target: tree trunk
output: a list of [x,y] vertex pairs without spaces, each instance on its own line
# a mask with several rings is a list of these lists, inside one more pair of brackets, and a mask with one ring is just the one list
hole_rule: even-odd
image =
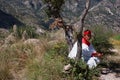
[[76,60],[79,60],[81,58],[82,54],[82,33],[84,25],[84,20],[88,12],[90,5],[90,0],[86,0],[86,5],[84,10],[80,17],[80,20],[78,26],[79,26],[77,30],[77,39],[78,41],[77,46],[78,44],[77,51]]
[[[81,42],[82,38],[82,34],[84,21],[85,18],[87,13],[88,13],[89,6],[90,4],[90,0],[86,0],[86,5],[84,10],[81,16],[80,15],[80,20],[78,26],[79,26],[76,32],[77,32],[78,47],[78,49],[76,57],[77,60],[81,58],[82,50],[82,45],[81,47],[82,43],[82,40]],[[47,1],[43,0],[48,4],[48,11],[49,11],[48,15],[50,15],[54,17],[55,18],[61,18],[62,20],[62,18],[59,12],[60,12],[60,9],[62,5],[64,2],[64,0],[59,1],[62,3],[59,4],[59,8],[58,5],[54,4],[53,2],[57,3],[56,0],[51,1]],[[73,35],[73,31],[74,31],[72,26],[68,25],[66,25],[63,21],[63,25],[62,26],[65,32],[65,37],[69,47],[69,52],[70,52],[73,46],[75,39],[74,41]]]
[[65,32],[65,36],[68,46],[68,51],[70,52],[73,46],[74,42],[74,38],[73,35],[74,37],[73,32],[73,27],[69,25],[64,25],[64,28],[63,28]]

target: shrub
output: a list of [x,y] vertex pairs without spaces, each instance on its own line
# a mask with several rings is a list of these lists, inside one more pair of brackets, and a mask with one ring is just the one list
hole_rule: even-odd
[[37,61],[33,59],[29,61],[29,64],[27,64],[27,68],[26,73],[25,75],[27,80],[41,80],[41,78],[39,77],[41,73],[41,66],[38,61]]
[[[17,31],[16,36],[21,39],[22,37],[23,32],[26,31],[26,35],[24,35],[28,38],[38,38],[38,34],[35,33],[35,28],[30,26],[20,26],[22,27],[17,27]],[[12,28],[10,31],[12,32]]]
[[[75,80],[97,80],[98,78],[97,77],[99,76],[99,72],[100,72],[97,68],[91,69],[89,69],[87,64],[81,59],[77,61],[76,61],[72,59],[70,59],[70,63],[72,66],[72,68],[70,70],[69,76],[71,76],[70,79]],[[67,75],[67,77],[68,77],[68,76]]]
[[30,80],[61,80],[61,74],[63,67],[63,66],[65,59],[63,55],[66,53],[66,45],[64,43],[60,42],[61,43],[58,43],[50,47],[44,55],[41,62],[39,64],[38,62],[34,60],[33,62],[33,60],[31,61],[30,62],[27,67],[28,67],[27,74],[26,72],[27,76],[27,79]]
[[69,55],[66,53],[68,53],[68,49],[67,44],[66,44],[63,42],[59,42],[55,44],[50,48],[49,47],[48,53],[51,54],[57,54],[65,56]]
[[112,45],[109,41],[109,39],[112,35],[112,31],[109,29],[107,29],[101,26],[93,26],[92,31],[94,34],[94,36],[92,42],[94,46],[98,52],[105,52],[103,53],[108,52],[109,52],[109,49],[114,47]]
[[119,41],[120,41],[120,35],[117,35],[112,38]]

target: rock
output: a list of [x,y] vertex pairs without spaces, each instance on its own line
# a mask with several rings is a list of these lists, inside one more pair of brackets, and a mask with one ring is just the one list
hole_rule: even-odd
[[36,27],[36,34],[40,35],[45,33],[45,31],[39,27]]
[[28,40],[24,41],[24,44],[27,44],[38,45],[40,44],[40,40],[38,39],[26,39]]
[[0,36],[8,36],[9,32],[7,29],[1,28],[0,29],[0,34],[3,34]]
[[11,34],[11,35],[8,36],[5,40],[5,44],[11,44],[15,42],[16,42],[16,37]]

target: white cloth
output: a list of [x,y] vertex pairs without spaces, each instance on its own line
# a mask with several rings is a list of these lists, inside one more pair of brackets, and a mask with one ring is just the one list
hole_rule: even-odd
[[86,63],[91,57],[92,53],[96,53],[95,49],[93,47],[91,43],[90,46],[89,46],[84,43],[82,43],[82,54],[85,61]]
[[76,44],[74,44],[72,49],[69,54],[68,57],[72,59],[75,59],[77,52],[77,42],[74,43]]
[[88,65],[90,69],[95,68],[100,61],[97,57],[92,57],[87,61],[87,65]]
[[[93,46],[92,45],[91,43],[89,47],[87,44],[83,43],[82,44],[82,57],[87,64],[88,64],[89,68],[92,68],[97,66],[97,62],[98,63],[101,61],[96,57],[91,57],[92,53],[95,53],[96,52]],[[77,52],[77,42],[74,43],[76,44],[74,44],[72,49],[69,54],[68,57],[72,59],[75,59]]]

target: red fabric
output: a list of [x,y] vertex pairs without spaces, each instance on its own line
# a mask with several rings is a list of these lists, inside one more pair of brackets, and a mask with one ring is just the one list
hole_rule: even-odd
[[91,53],[93,54],[90,56],[94,57],[92,56],[97,56],[97,53]]
[[92,53],[91,57],[92,55],[92,57],[94,56],[97,57],[95,56],[100,57],[103,55],[100,53]]
[[84,43],[89,46],[90,46],[90,42],[88,41],[84,38],[82,38],[82,43]]
[[85,32],[84,30],[84,35],[91,35],[91,31],[90,30],[86,30]]

